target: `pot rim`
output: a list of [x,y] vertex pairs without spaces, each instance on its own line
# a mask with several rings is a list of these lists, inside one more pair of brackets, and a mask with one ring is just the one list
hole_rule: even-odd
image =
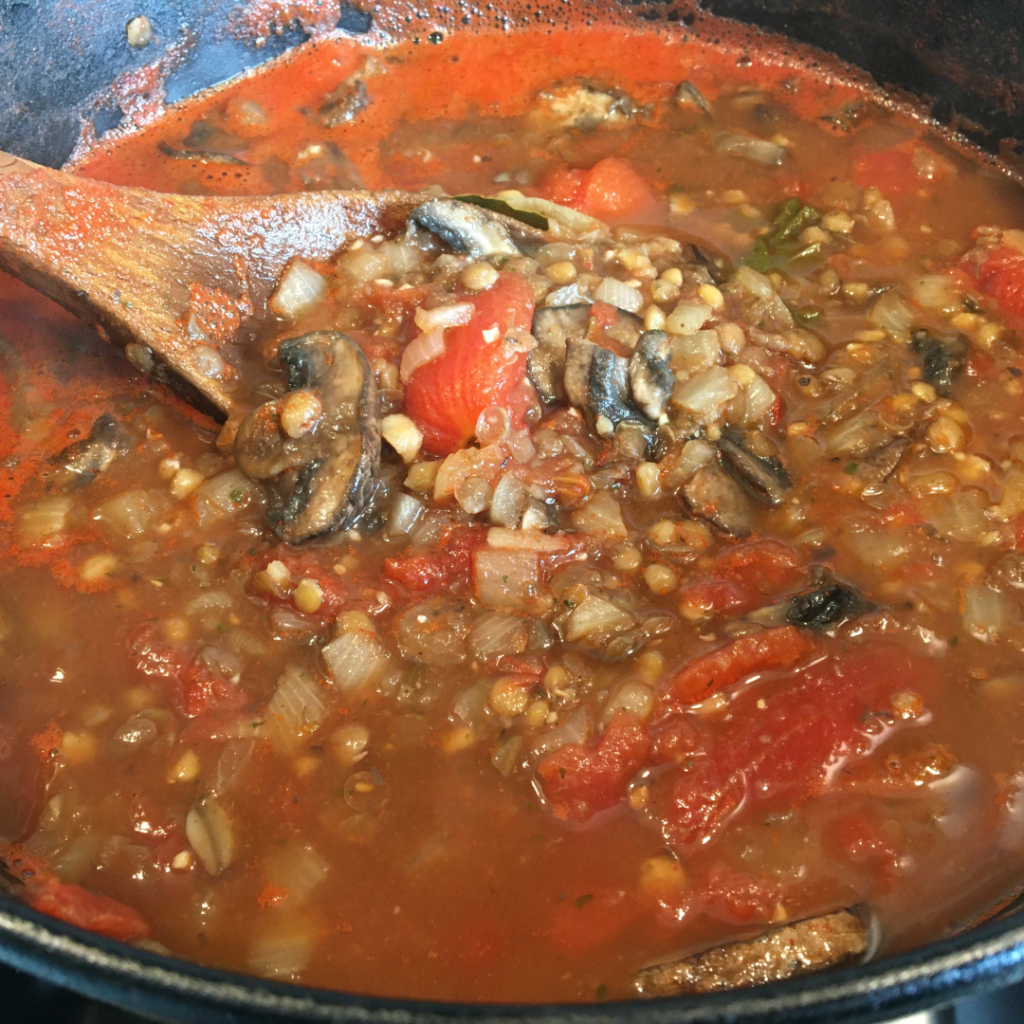
[[9,899],[0,908],[0,962],[93,998],[166,1020],[203,1022],[277,1020],[396,1024],[429,1024],[454,1021],[477,1021],[489,1024],[623,1024],[714,1024],[780,1021],[820,1021],[823,1010],[850,1022],[867,1021],[949,1002],[966,994],[999,987],[1024,979],[1024,921],[1015,916],[890,957],[791,980],[723,993],[597,1003],[524,1004],[460,1003],[375,997],[296,985],[203,966],[123,944],[64,923]]

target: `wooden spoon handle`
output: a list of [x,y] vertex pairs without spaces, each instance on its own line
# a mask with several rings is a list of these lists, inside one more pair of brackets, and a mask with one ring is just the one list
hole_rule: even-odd
[[[401,231],[409,212],[424,197],[400,192],[326,192],[257,197],[203,197],[162,194],[80,178],[0,152],[0,266],[98,328],[104,337],[124,347],[133,364],[168,384],[195,406],[222,420],[245,393],[237,368],[239,349],[252,336],[245,324],[266,314],[266,302],[282,270],[294,255],[326,261],[357,238]],[[188,328],[197,304],[211,295],[231,326],[232,335],[205,339]]]

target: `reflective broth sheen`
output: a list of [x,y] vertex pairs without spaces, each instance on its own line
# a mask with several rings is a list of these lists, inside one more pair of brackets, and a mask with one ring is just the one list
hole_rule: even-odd
[[[261,363],[246,408],[266,403],[275,445],[317,431],[328,384],[286,390],[277,346],[312,331],[342,331],[366,358],[385,438],[367,513],[329,543],[286,545],[268,528],[264,507],[287,504],[288,476],[264,490],[236,468],[230,436],[138,374],[78,323],[13,281],[2,280],[0,428],[4,554],[0,562],[0,834],[14,892],[58,917],[208,965],[374,995],[509,1001],[627,999],[642,968],[848,906],[879,923],[880,955],[949,934],[1016,890],[1021,878],[1024,602],[1023,217],[1020,189],[845,81],[733,47],[599,25],[588,31],[521,29],[363,49],[351,39],[328,39],[85,154],[79,173],[159,190],[235,194],[361,186],[540,196],[588,215],[570,223],[550,209],[553,236],[503,253],[458,254],[424,226],[305,269],[313,297],[281,308],[249,344]],[[197,309],[191,326],[231,364],[235,349]]]

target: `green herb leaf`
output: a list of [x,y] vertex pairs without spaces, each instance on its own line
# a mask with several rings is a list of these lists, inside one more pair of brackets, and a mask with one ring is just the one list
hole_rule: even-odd
[[584,894],[574,899],[574,905],[579,909],[580,909],[595,898],[592,894]]
[[463,194],[452,197],[456,200],[478,206],[510,217],[542,231],[547,231],[549,227],[549,219],[537,213],[519,210],[502,200],[491,197],[486,197],[474,194]]

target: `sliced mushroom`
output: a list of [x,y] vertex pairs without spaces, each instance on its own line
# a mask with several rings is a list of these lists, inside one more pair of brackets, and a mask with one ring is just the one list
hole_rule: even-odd
[[111,465],[118,457],[129,453],[134,445],[130,433],[108,413],[104,413],[96,421],[87,438],[72,443],[51,460],[51,466],[44,474],[51,489],[62,490],[82,486],[91,482]]
[[266,518],[278,537],[295,545],[352,527],[372,496],[380,458],[380,434],[377,392],[374,375],[364,354],[355,341],[336,331],[317,331],[283,342],[279,350],[279,359],[287,371],[289,392],[309,391],[322,412],[307,432],[291,437],[282,426],[282,411],[290,396],[265,403],[243,419],[235,441],[235,456],[240,468],[251,478],[266,481],[270,497]]
[[723,458],[723,465],[745,485],[758,500],[768,505],[777,506],[784,502],[786,492],[792,485],[784,465],[777,456],[757,456],[746,447],[742,434],[737,431],[726,428],[717,446]]
[[535,313],[532,325],[532,333],[536,341],[536,346],[529,354],[527,366],[529,375],[542,400],[552,403],[565,401],[565,389],[563,383],[566,364],[566,350],[569,339],[584,340],[588,328],[591,305],[582,303],[566,306],[540,307]]
[[195,149],[182,149],[173,147],[163,141],[158,144],[158,148],[162,154],[173,159],[194,162],[213,163],[240,166],[248,166],[248,162],[228,153]]
[[868,610],[872,606],[859,593],[849,586],[833,581],[827,581],[814,589],[797,595],[790,600],[786,615],[786,621],[792,624],[818,629],[827,629]]
[[692,261],[704,267],[715,284],[719,285],[727,281],[733,275],[733,267],[727,258],[705,247],[691,244],[690,248],[693,257]]
[[643,422],[645,417],[630,401],[628,360],[591,342],[571,338],[568,343],[564,381],[565,392],[570,402],[596,422],[604,418],[612,428],[624,421]]
[[840,911],[775,928],[752,940],[719,946],[677,961],[644,969],[634,979],[635,989],[643,997],[660,997],[691,993],[705,993],[763,984],[839,965],[862,957],[867,949],[867,929],[857,916],[847,910]]
[[676,88],[673,95],[674,99],[678,106],[684,109],[691,109],[699,111],[705,114],[711,114],[711,106],[703,95],[691,82],[683,80]]
[[370,99],[366,87],[362,79],[357,78],[353,80],[347,80],[325,98],[324,102],[319,109],[321,123],[332,128],[351,121],[370,105]]
[[866,454],[861,457],[855,474],[861,478],[865,478],[872,484],[882,484],[895,472],[911,442],[906,436],[897,438]]
[[496,215],[474,205],[450,199],[432,199],[418,206],[409,215],[409,220],[438,236],[455,251],[465,253],[474,259],[482,259],[499,255],[518,256],[521,252],[511,237],[508,225]]
[[918,330],[912,334],[912,347],[921,359],[924,380],[933,386],[939,394],[947,396],[962,367],[967,345],[962,336],[945,339],[936,338],[925,330]]
[[733,536],[748,536],[752,527],[752,510],[749,499],[741,485],[715,460],[701,466],[682,487],[681,492],[683,500],[691,512]]
[[573,85],[557,86],[541,93],[539,97],[546,107],[546,113],[563,128],[589,130],[599,126],[616,127],[625,126],[636,111],[633,101],[624,91],[586,84],[578,83]]
[[664,413],[676,381],[671,365],[672,339],[665,331],[653,330],[642,334],[629,361],[628,374],[633,401],[651,421],[657,422]]

